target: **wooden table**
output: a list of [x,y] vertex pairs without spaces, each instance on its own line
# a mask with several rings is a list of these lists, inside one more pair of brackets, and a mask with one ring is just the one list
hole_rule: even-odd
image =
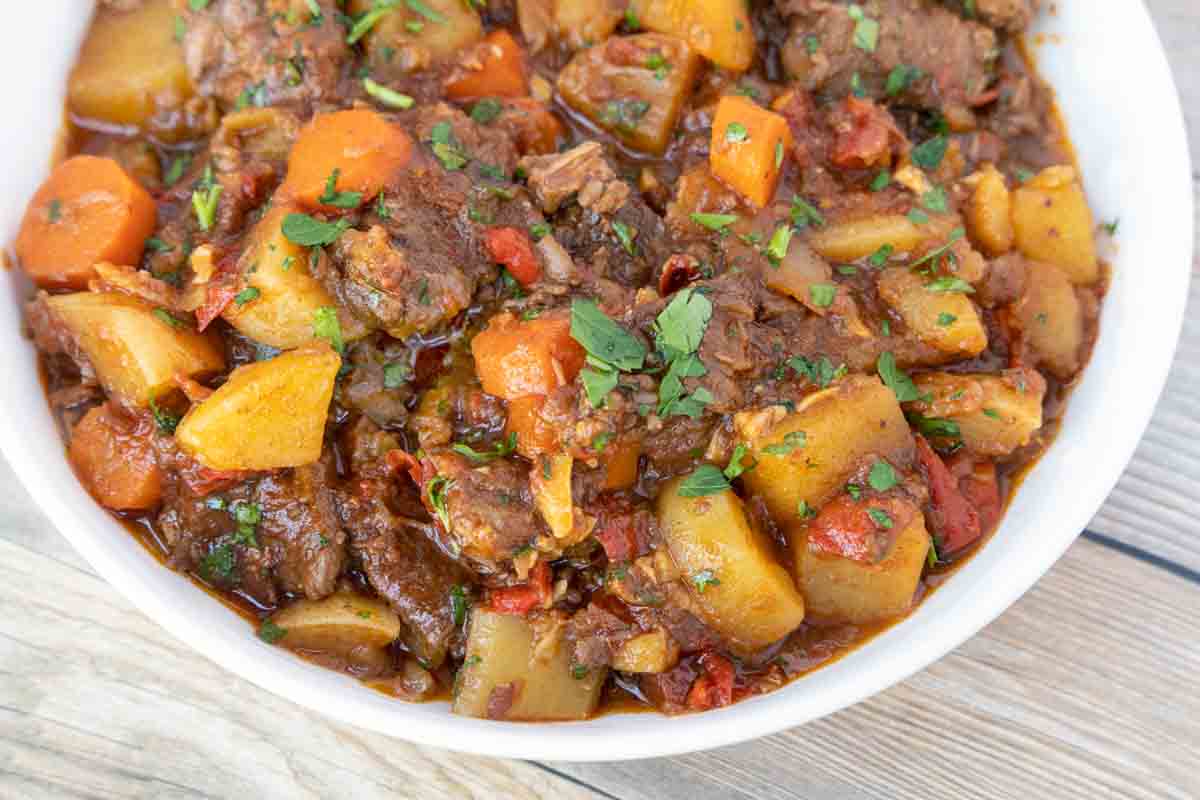
[[[925,671],[873,699],[813,724],[741,746],[677,758],[598,765],[510,761],[464,756],[399,742],[325,720],[220,670],[150,622],[91,570],[39,513],[0,461],[0,798],[231,798],[539,797],[552,798],[922,798],[1200,797],[1200,607],[1200,408],[1200,280],[1193,283],[1185,332],[1166,393],[1134,462],[1091,526],[1050,573],[1022,600],[974,639]],[[1148,0],[1175,67],[1191,129],[1192,151],[1200,166],[1200,6],[1193,0]]]

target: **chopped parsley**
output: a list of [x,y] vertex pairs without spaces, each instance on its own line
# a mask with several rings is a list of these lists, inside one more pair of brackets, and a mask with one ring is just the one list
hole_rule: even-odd
[[433,152],[446,170],[453,171],[460,170],[468,163],[469,157],[453,137],[452,129],[450,123],[443,121],[434,125],[430,132],[430,138]]
[[738,219],[736,215],[728,214],[706,213],[690,213],[691,220],[697,224],[710,230],[723,233],[727,227],[733,223]]
[[937,318],[937,325],[943,327],[947,327],[953,324],[957,321],[957,316],[954,315],[947,312],[940,312]]
[[485,98],[478,101],[472,108],[470,115],[471,119],[477,123],[482,124],[488,124],[497,118],[501,112],[503,107],[497,99],[493,98]]
[[807,441],[807,437],[805,431],[793,431],[786,434],[781,441],[764,447],[762,452],[776,456],[787,456],[797,449],[805,447]]
[[880,268],[884,266],[894,252],[894,246],[889,243],[880,246],[878,250],[868,258],[869,263],[876,268]]
[[414,100],[411,96],[397,92],[367,77],[363,79],[362,84],[364,89],[368,95],[384,105],[392,108],[405,109],[411,108],[414,104]]
[[730,483],[720,468],[711,464],[702,464],[679,484],[677,492],[680,497],[699,497],[717,494],[730,488]]
[[883,381],[896,395],[898,402],[904,403],[928,398],[917,389],[910,376],[901,369],[897,367],[894,355],[889,351],[882,352],[877,361],[877,370],[880,377]]
[[455,443],[452,447],[453,451],[467,458],[475,464],[484,464],[507,456],[516,450],[517,435],[514,430],[504,439],[495,443],[492,450],[480,452],[475,450],[467,444]]
[[748,141],[749,135],[745,125],[735,121],[728,124],[725,133],[725,141],[731,143],[740,143]]
[[[936,293],[965,293],[969,294],[975,291],[971,284],[961,278],[944,276],[936,278],[925,286],[925,290]],[[939,324],[941,324],[941,320],[939,316]]]
[[236,544],[257,548],[258,544],[256,536],[257,527],[262,517],[261,508],[257,503],[238,502],[231,509],[237,527],[232,539]]
[[691,576],[691,581],[698,592],[704,593],[709,586],[718,586],[721,582],[710,568],[699,572]]
[[743,443],[738,443],[723,473],[731,482],[742,474],[753,469],[757,465],[753,462],[744,465],[743,461],[749,452],[748,446]]
[[465,623],[470,604],[470,599],[468,596],[466,587],[460,584],[453,586],[450,590],[450,598],[453,622],[456,627],[460,627]]
[[879,527],[886,530],[892,528],[894,523],[891,517],[885,510],[878,508],[870,508],[866,511],[874,523]]
[[833,304],[837,294],[837,286],[833,284],[815,283],[809,285],[809,293],[810,299],[813,305],[820,308],[827,308]]
[[263,621],[260,626],[257,633],[258,637],[269,644],[274,644],[284,637],[288,633],[286,629],[279,626],[269,619]]
[[597,361],[623,371],[639,370],[643,367],[647,350],[644,344],[606,315],[594,299],[575,299],[571,305],[571,336],[590,354],[589,365]]
[[158,405],[154,396],[149,396],[149,407],[159,431],[166,435],[173,435],[180,421],[180,417],[162,408]]
[[939,186],[934,186],[929,191],[924,193],[921,198],[921,204],[927,209],[935,213],[945,213],[948,209],[948,199],[945,190]]
[[797,515],[801,520],[810,519],[816,516],[817,512],[809,504],[806,500],[802,499],[798,502],[797,511]]
[[235,295],[234,302],[238,307],[243,306],[259,298],[262,292],[256,287],[250,286],[243,289]]
[[896,486],[899,482],[899,478],[895,470],[890,463],[885,460],[881,459],[873,465],[868,475],[868,483],[875,491],[884,492]]
[[712,399],[711,393],[703,387],[698,387],[689,395],[684,394],[683,378],[704,376],[708,372],[697,354],[712,315],[712,304],[703,293],[688,286],[674,295],[671,301],[655,320],[655,344],[668,366],[659,386],[659,402],[657,412],[659,416],[685,415],[695,419]]
[[215,223],[219,199],[223,191],[223,186],[215,181],[212,171],[211,165],[207,165],[203,177],[192,194],[192,206],[200,228],[204,231],[210,230]]
[[794,227],[801,228],[810,225],[817,227],[825,225],[825,219],[818,209],[798,195],[794,195],[791,202],[790,216]]
[[335,351],[342,354],[345,346],[336,308],[332,306],[324,306],[316,309],[313,313],[313,333],[316,338],[325,339]]
[[289,241],[302,246],[315,247],[332,244],[351,226],[347,220],[339,220],[334,223],[325,222],[307,214],[294,212],[286,215],[283,221],[281,228],[284,235]]
[[924,72],[918,67],[910,65],[900,64],[893,68],[889,74],[885,86],[885,91],[888,97],[897,97],[912,85],[915,81],[919,80],[924,76]]
[[156,308],[151,312],[155,318],[173,328],[181,328],[185,326],[184,322],[174,316],[168,311],[162,308]]
[[373,6],[358,18],[351,27],[346,38],[346,43],[352,45],[356,43],[372,29],[380,19],[393,11],[399,4],[399,0],[375,0]]
[[852,3],[848,8],[848,14],[855,22],[853,37],[854,45],[865,52],[874,52],[877,46],[880,30],[880,23],[876,20],[867,17],[860,6]]
[[191,153],[184,153],[174,158],[163,179],[165,184],[170,185],[178,181],[183,175],[190,165],[192,158]]
[[785,224],[777,227],[773,233],[768,243],[766,250],[766,255],[771,262],[776,264],[782,260],[786,255],[792,238],[793,230],[791,226]]
[[627,133],[635,130],[642,119],[650,109],[650,104],[643,100],[620,99],[607,102],[599,116],[600,123],[604,125]]
[[438,475],[430,480],[427,486],[427,494],[430,506],[446,532],[450,532],[451,527],[447,501],[447,493],[454,484],[454,480]]
[[202,559],[199,566],[199,573],[202,577],[211,582],[226,582],[231,579],[236,563],[236,555],[230,542],[223,540],[209,551]]
[[947,151],[949,142],[946,136],[938,134],[913,148],[910,154],[911,160],[919,166],[928,170],[934,170],[940,165]]
[[892,178],[889,170],[884,169],[880,171],[872,181],[870,185],[871,191],[876,192],[880,191],[890,185]]
[[410,376],[410,371],[407,365],[399,362],[393,362],[385,365],[383,369],[383,384],[385,389],[395,389],[405,384]]
[[339,168],[334,168],[327,179],[323,193],[318,198],[319,203],[343,209],[354,209],[361,203],[363,196],[362,192],[341,192],[336,189],[336,184],[341,172]]
[[789,358],[786,365],[790,367],[800,376],[815,384],[819,388],[826,388],[830,383],[846,374],[848,368],[843,364],[835,368],[831,360],[826,356],[811,360],[801,356]]
[[613,230],[625,251],[631,256],[636,255],[636,247],[634,240],[637,235],[637,231],[626,224],[617,220],[612,220],[611,225]]

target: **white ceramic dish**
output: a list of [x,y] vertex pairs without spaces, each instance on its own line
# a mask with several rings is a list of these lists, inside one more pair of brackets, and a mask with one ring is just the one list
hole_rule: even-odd
[[[38,505],[95,569],[166,630],[227,669],[269,690],[344,722],[425,744],[495,756],[558,760],[611,760],[667,755],[731,744],[807,722],[864,699],[930,664],[996,618],[1053,564],[1097,510],[1134,451],[1165,380],[1182,319],[1190,269],[1193,217],[1189,157],[1177,94],[1161,47],[1140,0],[1108,0],[1102,12],[1084,0],[1061,0],[1039,29],[1049,43],[1036,49],[1042,72],[1056,88],[1076,145],[1093,208],[1099,219],[1120,218],[1119,251],[1093,362],[1072,399],[1059,440],[1028,477],[993,541],[910,617],[846,658],[777,692],[701,715],[672,719],[652,714],[610,715],[582,723],[526,725],[454,717],[444,704],[413,705],[393,700],[258,641],[247,624],[180,576],[162,567],[90,499],[70,471],[39,385],[32,346],[20,335],[19,299],[27,291],[13,272],[4,272],[0,320],[0,447]],[[58,125],[65,78],[91,4],[86,0],[61,0],[28,9],[0,31],[0,73],[7,74],[5,121],[0,126],[0,158],[9,188],[0,195],[0,241],[11,242],[27,199],[45,175]]]

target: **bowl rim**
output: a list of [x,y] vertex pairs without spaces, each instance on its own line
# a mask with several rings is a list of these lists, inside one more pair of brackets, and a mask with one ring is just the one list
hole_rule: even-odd
[[[1137,43],[1133,52],[1142,77],[1149,77],[1161,132],[1155,142],[1155,161],[1176,165],[1155,187],[1175,225],[1158,246],[1170,261],[1160,281],[1164,300],[1155,307],[1155,348],[1138,361],[1139,382],[1123,405],[1104,454],[1095,454],[1096,472],[1056,510],[1055,526],[1023,561],[1007,558],[1005,580],[971,584],[994,568],[981,557],[1033,513],[1017,492],[1020,520],[1015,520],[1013,507],[989,546],[908,617],[842,659],[780,689],[722,709],[675,718],[652,714],[611,714],[583,722],[523,724],[455,717],[436,704],[404,704],[258,641],[243,620],[241,633],[224,618],[235,615],[216,602],[193,604],[178,601],[181,590],[204,596],[189,580],[166,569],[144,549],[140,558],[109,537],[109,528],[132,540],[75,482],[60,448],[57,458],[30,450],[31,429],[18,413],[0,414],[0,449],[40,509],[101,576],[168,632],[222,667],[271,692],[334,719],[407,740],[480,755],[541,760],[603,761],[668,756],[734,744],[796,726],[852,705],[904,679],[937,660],[995,619],[1059,559],[1112,489],[1145,430],[1166,380],[1183,320],[1193,243],[1193,202],[1190,161],[1179,96],[1160,41],[1145,7],[1135,0],[1108,11],[1125,44]],[[1081,154],[1093,159],[1079,110],[1059,99]],[[0,385],[0,406],[8,413],[28,404],[18,397],[21,380]],[[1059,440],[1034,471],[1082,463],[1079,452],[1059,458]],[[1041,32],[1069,29],[1078,15],[1060,12],[1038,24]],[[1117,321],[1108,319],[1106,303],[1100,341],[1112,342]],[[28,354],[0,354],[0,364],[29,363]],[[951,610],[958,615],[950,625],[924,624]],[[1038,53],[1043,73],[1062,53]],[[1073,414],[1071,402],[1060,441],[1069,434],[1067,422],[1083,413]],[[975,589],[966,608],[950,608],[968,596],[968,587]],[[1093,360],[1082,382],[1086,385],[1100,364]],[[1073,66],[1065,56],[1051,71]]]

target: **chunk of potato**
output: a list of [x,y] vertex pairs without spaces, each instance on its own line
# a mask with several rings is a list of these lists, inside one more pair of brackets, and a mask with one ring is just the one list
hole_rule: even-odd
[[140,127],[170,140],[181,138],[184,131],[176,130],[181,116],[178,112],[194,91],[185,63],[181,46],[175,37],[176,12],[171,0],[150,0],[126,12],[101,6],[93,21],[68,81],[68,109],[78,116],[116,125]]
[[697,74],[699,59],[683,40],[662,34],[647,33],[624,37],[611,37],[605,43],[579,52],[559,74],[557,87],[566,103],[633,149],[657,155],[665,151],[683,106]]
[[284,205],[274,206],[255,226],[249,237],[249,243],[238,263],[246,286],[259,290],[258,296],[246,303],[227,306],[222,316],[239,331],[254,340],[281,349],[295,348],[314,339],[314,316],[321,307],[334,307],[334,301],[321,283],[310,275],[308,249],[292,243],[283,233],[281,226],[285,217],[297,209]]
[[913,380],[919,390],[932,396],[932,400],[913,404],[915,408],[927,416],[950,419],[959,425],[963,443],[969,452],[991,457],[1007,455],[1030,442],[1034,433],[1042,427],[1042,405],[1046,390],[1045,380],[1035,369],[1012,369],[998,375],[931,372],[917,375]]
[[1012,220],[1012,198],[1004,177],[994,166],[988,165],[980,174],[966,209],[965,218],[967,231],[972,243],[990,257],[997,257],[1006,253],[1012,248],[1015,235]]
[[162,477],[152,440],[154,424],[146,424],[145,420],[129,420],[113,411],[106,403],[91,409],[72,429],[69,456],[83,484],[101,505],[114,510],[149,510],[157,506],[161,498]]
[[832,261],[843,262],[855,261],[873,255],[886,245],[890,245],[895,253],[906,253],[915,250],[925,242],[928,234],[903,215],[879,215],[860,219],[836,223],[814,229],[808,237],[808,242],[819,254]]
[[138,298],[118,292],[82,292],[46,297],[46,305],[71,333],[74,341],[91,362],[99,381],[106,391],[130,405],[147,407],[152,399],[173,390],[175,376],[200,377],[222,371],[225,365],[222,349],[210,335],[198,333],[176,320]]
[[742,0],[633,0],[628,7],[641,25],[650,30],[681,37],[697,52],[722,68],[743,72],[751,66],[755,52],[755,40],[748,13],[748,5]]
[[[430,65],[450,61],[483,37],[482,21],[474,6],[461,0],[423,0],[422,6],[438,18],[437,22],[418,11],[418,4],[400,4],[378,20],[364,38],[364,44],[372,70],[379,70],[386,74],[390,71],[418,71]],[[351,0],[347,7],[354,16],[369,12],[376,4],[375,0]]]
[[207,467],[217,470],[265,470],[298,466],[315,462],[320,457],[327,415],[336,376],[341,366],[341,358],[325,342],[315,342],[271,359],[238,367],[211,396],[191,409],[178,426],[176,438],[181,448]]
[[1079,371],[1083,356],[1084,316],[1080,300],[1074,287],[1062,269],[1047,263],[1029,262],[1027,266],[1026,294],[1014,307],[1035,363],[1063,381],[1069,379]]
[[534,655],[534,630],[525,618],[476,608],[472,613],[465,660],[456,680],[456,691],[452,709],[456,713],[468,716],[530,721],[579,720],[588,717],[596,707],[606,675],[606,669],[575,670],[570,662],[569,648],[560,641],[551,654]]
[[794,566],[811,618],[825,623],[840,624],[863,624],[886,620],[906,613],[910,608],[930,547],[930,539],[921,514],[917,514],[909,525],[898,535],[891,554],[884,560],[874,565],[810,549],[802,532],[797,530],[792,540]]
[[625,3],[615,0],[554,0],[553,5],[552,18],[559,35],[572,49],[581,49],[606,40],[616,28],[624,14]]
[[534,464],[530,472],[530,488],[536,507],[553,535],[560,540],[570,538],[574,528],[574,513],[572,499],[572,486],[571,482],[573,459],[570,455],[560,455],[544,457]]
[[299,599],[271,615],[270,621],[284,631],[278,644],[290,649],[312,651],[347,656],[356,648],[383,649],[401,635],[401,622],[397,614],[385,602],[350,591],[342,590],[320,600]]
[[619,646],[613,657],[612,667],[619,671],[637,673],[660,673],[668,671],[677,663],[679,656],[679,648],[674,639],[661,629],[655,630],[635,636]]
[[875,376],[851,375],[825,390],[810,395],[790,414],[780,406],[735,414],[734,427],[740,441],[748,441],[756,468],[741,475],[748,492],[762,496],[777,522],[787,528],[796,518],[801,501],[815,509],[839,491],[865,455],[874,454],[901,468],[912,463],[914,440],[894,393]]
[[987,333],[974,303],[963,292],[935,292],[928,289],[925,280],[906,267],[892,267],[881,272],[877,279],[877,287],[880,295],[900,316],[913,334],[942,352],[962,357],[979,355],[987,346]]
[[791,150],[793,138],[787,120],[781,115],[763,108],[746,97],[738,96],[723,96],[718,103],[712,126],[709,155],[712,172],[755,206],[761,209],[773,199],[785,155]]
[[806,243],[794,236],[790,241],[787,252],[775,268],[764,272],[763,279],[768,288],[778,293],[789,296],[818,313],[822,313],[825,309],[816,305],[812,299],[811,288],[813,284],[829,284],[832,279],[832,270],[829,264],[823,259]]
[[1046,169],[1014,191],[1012,201],[1012,216],[1017,249],[1028,258],[1053,264],[1061,268],[1074,285],[1094,284],[1099,278],[1099,265],[1094,236],[1094,220],[1075,169],[1069,166],[1055,166]]
[[663,487],[657,501],[659,523],[672,558],[680,570],[700,616],[741,652],[751,652],[783,638],[804,621],[804,603],[790,575],[777,559],[773,543],[767,535],[753,526],[746,516],[742,502],[731,489],[700,497],[683,497],[678,494],[683,479],[675,479]]

